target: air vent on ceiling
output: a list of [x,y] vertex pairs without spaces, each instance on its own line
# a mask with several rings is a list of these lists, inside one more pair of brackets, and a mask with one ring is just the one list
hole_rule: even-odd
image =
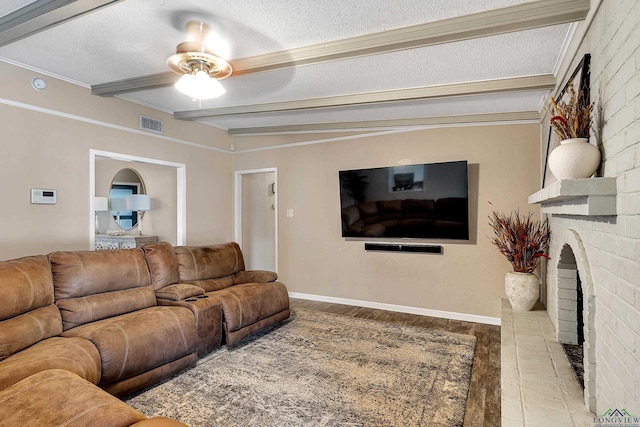
[[156,133],[163,134],[163,121],[140,115],[139,118],[139,129],[150,131]]

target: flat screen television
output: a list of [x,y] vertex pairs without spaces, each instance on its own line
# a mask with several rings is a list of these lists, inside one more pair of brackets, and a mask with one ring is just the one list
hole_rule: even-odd
[[446,162],[339,171],[342,237],[367,238],[409,238],[469,240],[468,189],[468,169],[466,161]]

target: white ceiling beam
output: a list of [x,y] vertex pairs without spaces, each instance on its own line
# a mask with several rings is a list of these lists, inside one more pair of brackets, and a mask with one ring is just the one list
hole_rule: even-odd
[[37,0],[11,13],[0,18],[0,47],[4,46],[58,25],[70,20],[94,11],[103,7],[111,5],[124,0]]
[[[234,69],[233,76],[325,62],[454,42],[584,20],[589,10],[590,0],[538,0],[498,9],[402,28],[330,42],[260,55],[230,61]],[[144,76],[96,85],[92,86],[92,94],[108,96],[171,85],[177,80],[175,74],[167,72],[150,76]]]
[[179,76],[172,72],[165,72],[156,74],[120,80],[91,86],[91,95],[111,96],[143,90],[147,90],[170,86],[178,81]]
[[305,110],[323,108],[330,108],[401,101],[433,99],[520,91],[543,90],[551,90],[555,87],[556,81],[555,76],[549,75],[530,76],[471,82],[457,83],[433,86],[344,95],[259,104],[245,105],[175,112],[174,117],[178,119],[197,119],[207,117],[227,117],[241,115]]
[[590,0],[540,0],[498,9],[462,16],[335,41],[240,59],[232,61],[235,75],[278,69],[302,65],[312,64],[429,46],[484,37],[579,21],[586,18],[590,5]]
[[538,122],[540,118],[540,113],[536,111],[526,111],[524,112],[480,114],[401,119],[393,119],[353,122],[342,122],[290,125],[258,127],[236,128],[228,129],[231,135],[241,135],[245,136],[254,135],[295,133],[321,131],[356,131],[379,129],[386,129],[398,127],[413,127],[493,123],[516,122]]

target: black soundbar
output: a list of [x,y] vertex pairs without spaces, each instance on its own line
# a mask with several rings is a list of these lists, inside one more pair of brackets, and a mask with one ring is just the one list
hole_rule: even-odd
[[365,251],[378,251],[401,252],[427,253],[443,254],[443,247],[439,245],[416,245],[394,244],[365,243]]

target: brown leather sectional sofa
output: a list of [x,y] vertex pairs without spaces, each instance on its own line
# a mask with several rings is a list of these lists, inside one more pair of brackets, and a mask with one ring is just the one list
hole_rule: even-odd
[[180,426],[177,421],[160,418],[148,419],[116,398],[140,389],[194,365],[199,358],[223,344],[233,345],[258,331],[289,317],[289,302],[287,289],[272,271],[246,271],[241,250],[236,243],[196,247],[173,247],[167,243],[153,243],[138,249],[99,251],[60,252],[0,262],[0,378],[0,425]]

